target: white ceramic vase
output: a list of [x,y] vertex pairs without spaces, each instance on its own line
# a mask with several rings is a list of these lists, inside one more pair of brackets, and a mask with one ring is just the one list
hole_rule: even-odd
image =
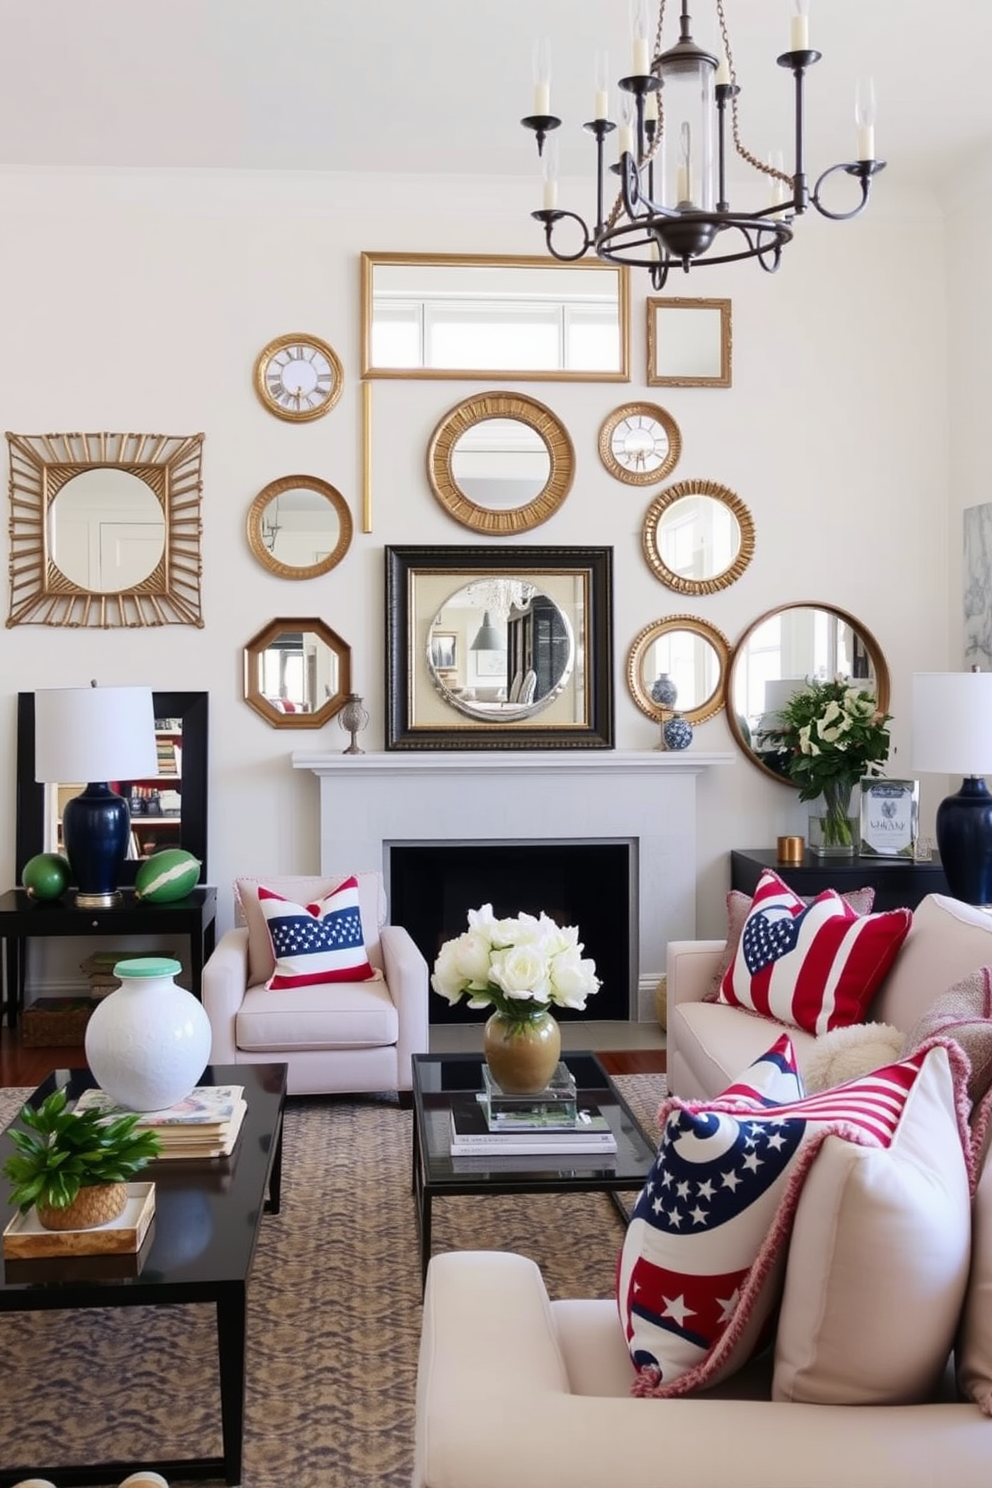
[[97,1005],[86,1026],[85,1049],[87,1064],[98,1085],[118,1103],[135,1111],[161,1110],[185,1098],[198,1083],[209,1060],[211,1041],[210,1021],[199,1000],[174,982],[182,964],[170,958],[146,957],[118,962],[113,971],[123,984]]

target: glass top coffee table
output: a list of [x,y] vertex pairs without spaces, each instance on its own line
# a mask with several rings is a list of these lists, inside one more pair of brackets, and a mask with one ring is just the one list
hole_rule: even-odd
[[[206,1066],[200,1084],[242,1085],[248,1110],[231,1157],[158,1160],[143,1170],[140,1179],[155,1181],[155,1216],[139,1254],[0,1261],[0,1312],[162,1305],[210,1302],[216,1304],[223,1456],[152,1462],[0,1467],[0,1488],[33,1476],[73,1485],[115,1483],[139,1468],[156,1471],[171,1481],[223,1477],[229,1485],[241,1482],[245,1392],[247,1285],[263,1212],[278,1212],[280,1205],[283,1113],[288,1066],[278,1063]],[[56,1070],[29,1098],[37,1106],[53,1089],[66,1087],[71,1100],[95,1083],[88,1070]],[[7,1202],[10,1182],[0,1175],[0,1210],[5,1225],[12,1212]],[[8,1134],[0,1137],[0,1165],[15,1150]]]
[[561,1056],[576,1080],[578,1101],[597,1105],[609,1123],[617,1142],[616,1154],[579,1153],[563,1155],[451,1155],[451,1112],[453,1101],[483,1089],[482,1058],[457,1054],[413,1055],[413,1189],[419,1222],[422,1276],[425,1280],[431,1252],[431,1212],[433,1199],[450,1195],[484,1195],[563,1192],[639,1192],[655,1159],[655,1148],[648,1142],[629,1108],[593,1053],[566,1053]]

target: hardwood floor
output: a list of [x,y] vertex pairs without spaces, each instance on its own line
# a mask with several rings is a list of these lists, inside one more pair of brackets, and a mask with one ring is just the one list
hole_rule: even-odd
[[[19,1031],[3,1027],[0,1031],[0,1087],[35,1087],[55,1068],[78,1067],[86,1063],[82,1046],[23,1048]],[[657,1048],[635,1048],[613,1051],[596,1051],[609,1074],[632,1074],[665,1072],[666,1067],[666,1050]]]

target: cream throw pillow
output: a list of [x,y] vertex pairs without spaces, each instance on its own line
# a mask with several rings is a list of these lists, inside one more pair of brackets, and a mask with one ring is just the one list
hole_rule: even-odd
[[992,1161],[986,1161],[973,1202],[972,1215],[972,1264],[962,1317],[957,1350],[957,1377],[960,1390],[977,1403],[986,1415],[992,1416]]
[[938,1046],[928,1053],[889,1148],[869,1148],[828,1136],[810,1167],[796,1211],[775,1348],[773,1399],[823,1404],[897,1404],[925,1400],[933,1392],[950,1355],[968,1280],[971,1218],[965,1132],[956,1108],[956,1082],[965,1078],[961,1058]]
[[870,1023],[846,1026],[818,1036],[810,1049],[799,1056],[803,1078],[808,1093],[825,1090],[868,1073],[905,1057],[903,1049],[904,1037],[902,1031],[891,1025]]

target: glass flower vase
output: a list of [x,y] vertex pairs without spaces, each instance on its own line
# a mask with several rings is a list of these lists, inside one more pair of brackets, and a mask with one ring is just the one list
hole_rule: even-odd
[[539,1008],[527,1015],[512,1018],[501,1011],[493,1012],[485,1025],[483,1046],[484,1056],[494,1080],[508,1094],[537,1094],[546,1089],[557,1066],[561,1050],[560,1027],[547,1009]]
[[816,804],[818,808],[808,819],[808,838],[810,851],[817,856],[852,856],[857,852],[860,835],[859,818],[852,813],[852,797],[856,781],[848,776],[840,776],[824,785],[822,795]]

